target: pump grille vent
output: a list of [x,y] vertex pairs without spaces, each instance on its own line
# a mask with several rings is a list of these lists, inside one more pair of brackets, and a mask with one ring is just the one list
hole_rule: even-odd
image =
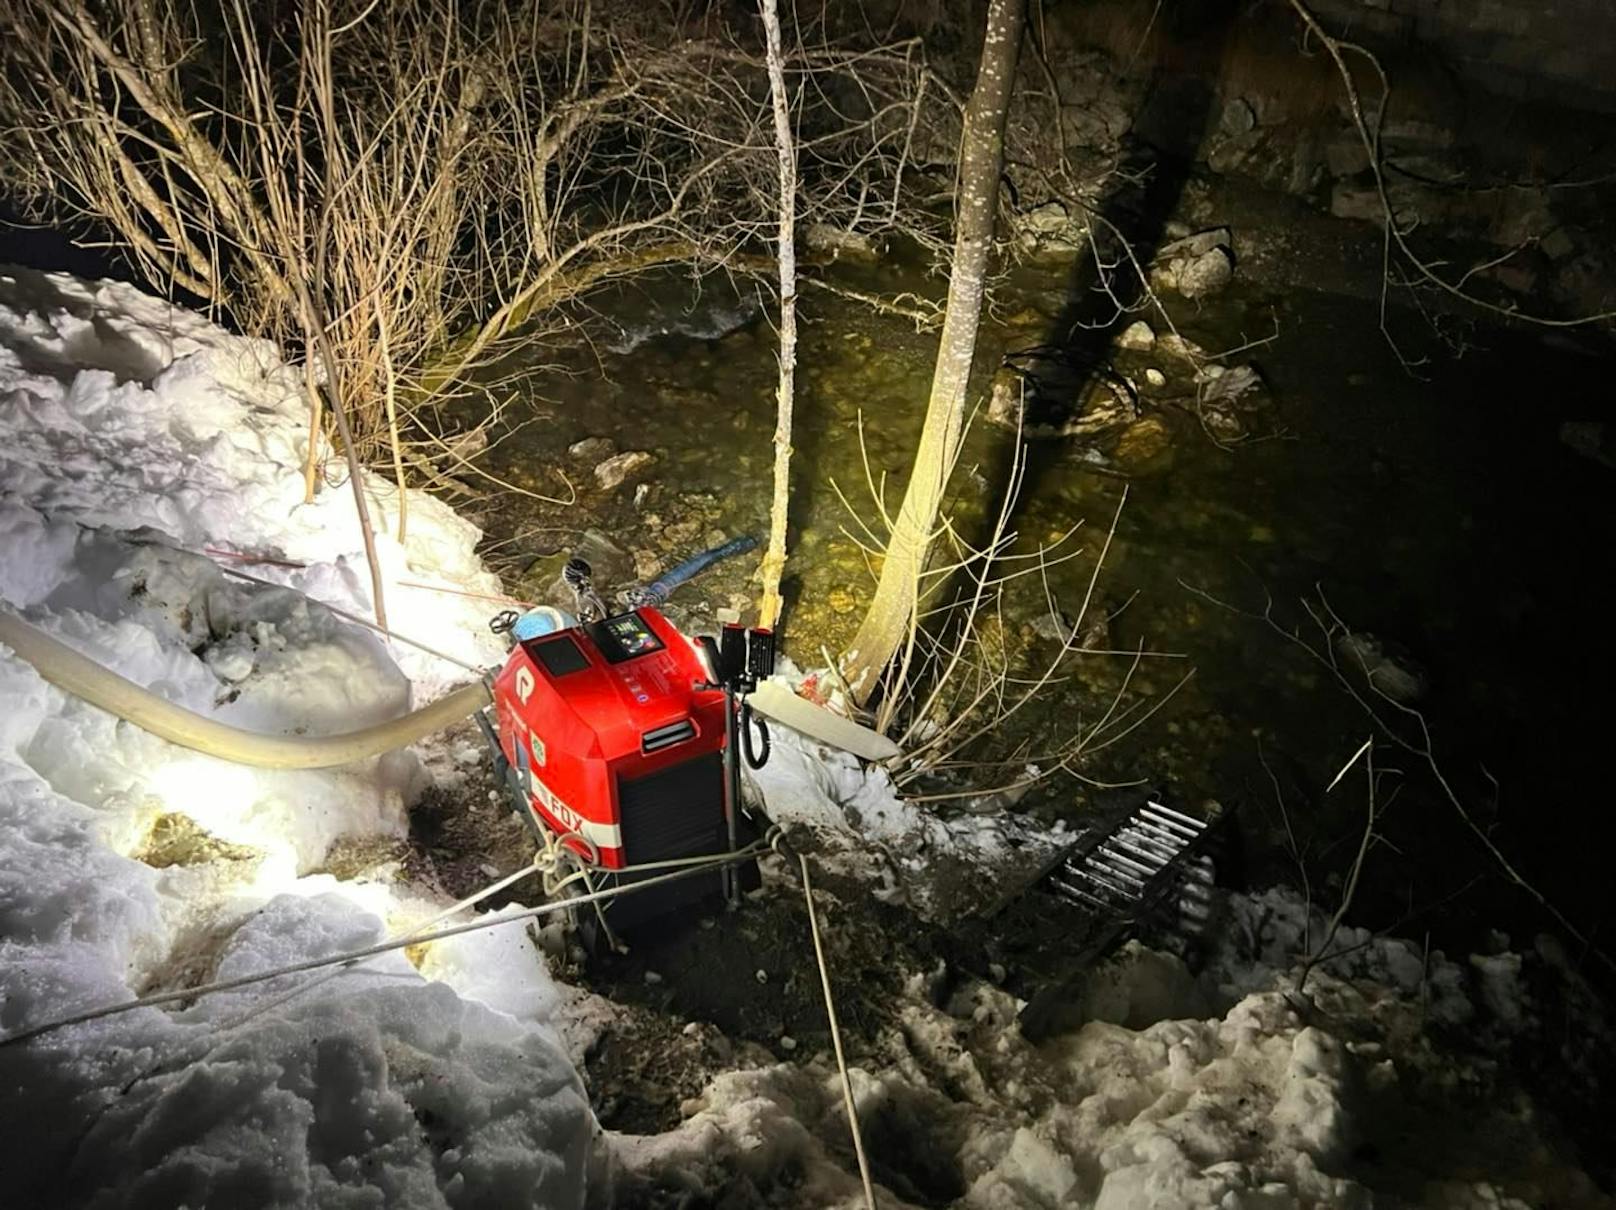
[[620,819],[627,860],[632,864],[693,855],[722,852],[726,848],[723,797],[723,768],[720,753],[707,753],[646,777],[618,780]]
[[696,733],[693,723],[688,719],[683,719],[674,723],[664,725],[650,730],[642,734],[642,753],[649,754],[664,750],[694,737]]

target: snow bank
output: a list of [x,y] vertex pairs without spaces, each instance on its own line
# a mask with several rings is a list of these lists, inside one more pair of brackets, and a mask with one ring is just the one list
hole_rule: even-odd
[[806,828],[814,833],[824,861],[856,877],[886,902],[904,902],[931,920],[947,923],[992,906],[1012,887],[1029,884],[1062,846],[1074,840],[1061,823],[1050,829],[1025,816],[1007,813],[947,815],[901,799],[886,771],[771,721],[772,754],[763,769],[745,771],[769,819],[787,829]]
[[[340,620],[309,598],[368,616],[370,584],[348,487],[326,488],[305,504],[300,470],[307,428],[297,375],[264,343],[245,340],[122,284],[0,270],[0,598],[67,642],[159,694],[239,727],[281,733],[341,731],[381,720],[466,678],[463,669]],[[557,994],[525,931],[515,924],[427,950],[419,972],[400,954],[338,976],[208,998],[180,1011],[140,1010],[0,1049],[0,1162],[9,1204],[565,1206],[580,1202],[592,1121],[576,1075],[549,1025]],[[408,752],[329,771],[271,772],[232,765],[171,746],[58,691],[0,647],[0,1028],[10,1031],[147,990],[200,982],[368,943],[435,910],[396,887],[309,875],[338,837],[399,834],[424,774]],[[497,593],[473,552],[477,531],[432,498],[410,493],[408,542],[393,541],[398,499],[391,485],[368,479],[395,628],[479,667],[503,656],[486,627],[489,605],[400,585],[402,579]],[[297,565],[250,564],[253,573],[288,587],[249,586],[223,576],[213,559],[230,550]]]
[[[1431,1207],[1610,1206],[1614,1204],[1553,1142],[1554,1134],[1517,1090],[1501,1096],[1494,1059],[1438,1045],[1423,997],[1367,978],[1355,981],[1318,969],[1309,978],[1307,1004],[1294,996],[1294,977],[1240,997],[1222,1015],[1200,1015],[1205,997],[1176,959],[1131,945],[1094,978],[1109,985],[1100,1002],[1119,1014],[1151,1004],[1155,1017],[1133,1029],[1103,1015],[1036,1046],[1022,1037],[1016,1020],[1021,1003],[1002,988],[969,980],[939,1004],[932,980],[916,975],[901,1000],[899,1019],[852,1068],[858,1112],[882,1208],[949,1205],[981,1210],[1205,1210],[1288,1210],[1402,1205]],[[613,1181],[591,1192],[596,1205],[656,1198],[801,1207],[862,1206],[834,1064],[822,1053],[801,1067],[784,1064],[721,1074],[689,1105],[681,1127],[653,1138],[608,1137]]]
[[[324,488],[306,504],[301,472],[308,431],[300,371],[283,364],[271,344],[235,337],[191,312],[154,299],[125,284],[15,269],[0,270],[0,388],[6,395],[0,478],[9,504],[27,506],[24,515],[0,518],[0,530],[17,554],[0,574],[0,592],[17,605],[34,605],[68,579],[93,594],[105,578],[99,566],[74,567],[83,529],[137,533],[185,549],[241,553],[309,566],[246,563],[245,569],[366,617],[371,616],[370,579],[350,489]],[[435,498],[411,492],[406,545],[396,542],[398,491],[387,481],[367,475],[365,487],[376,526],[391,625],[473,664],[497,661],[503,653],[485,629],[491,606],[399,583],[422,582],[496,595],[499,585],[474,556],[476,529]],[[432,688],[460,674],[412,648],[400,648],[394,657],[411,680]]]

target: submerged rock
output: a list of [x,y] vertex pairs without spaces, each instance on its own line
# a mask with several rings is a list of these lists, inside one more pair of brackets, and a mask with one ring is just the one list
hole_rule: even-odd
[[1249,436],[1249,430],[1243,418],[1226,403],[1203,401],[1198,409],[1198,414],[1204,428],[1219,442],[1237,442]]
[[1177,289],[1187,298],[1196,299],[1216,293],[1229,284],[1233,275],[1233,261],[1227,249],[1218,246],[1183,264],[1177,275]]
[[1220,116],[1219,128],[1222,133],[1236,137],[1248,134],[1254,130],[1257,125],[1257,116],[1251,104],[1243,97],[1236,97],[1229,100],[1225,105]]
[[1383,221],[1383,208],[1379,194],[1375,186],[1342,181],[1336,183],[1331,192],[1330,211],[1333,217],[1379,223]]
[[1174,290],[1193,300],[1208,296],[1221,290],[1232,280],[1234,265],[1230,233],[1228,227],[1218,227],[1195,233],[1167,244],[1160,251],[1151,272],[1152,283],[1159,287]]
[[1148,351],[1156,344],[1156,336],[1149,324],[1141,319],[1130,324],[1117,338],[1117,346],[1122,349],[1137,351]]
[[594,468],[594,475],[600,487],[604,490],[610,491],[621,485],[629,478],[648,468],[655,460],[654,455],[644,451],[626,451],[606,459]]
[[807,226],[803,233],[803,241],[807,250],[833,261],[842,260],[873,265],[885,259],[887,248],[885,242],[865,233],[853,231],[827,224],[815,223]]
[[1232,245],[1231,231],[1226,225],[1199,231],[1176,238],[1162,247],[1157,256],[1158,261],[1193,259],[1220,248],[1227,249]]
[[1118,462],[1133,465],[1151,462],[1166,452],[1170,445],[1170,434],[1165,424],[1157,417],[1146,417],[1129,426],[1123,433],[1114,450],[1114,456]]
[[1159,338],[1158,345],[1161,350],[1169,355],[1192,363],[1201,361],[1206,355],[1206,351],[1202,346],[1175,333],[1170,333]]
[[1394,653],[1380,639],[1366,632],[1349,632],[1337,638],[1334,645],[1336,654],[1346,666],[1357,671],[1368,680],[1370,687],[1396,703],[1405,704],[1422,697],[1427,688],[1426,675],[1413,660],[1401,652]]
[[1331,175],[1336,178],[1354,177],[1368,170],[1371,162],[1369,154],[1361,138],[1355,133],[1344,134],[1331,141],[1325,148],[1326,163]]
[[1559,434],[1561,442],[1577,453],[1616,470],[1616,428],[1602,421],[1565,421],[1560,425]]
[[1025,381],[1021,375],[1008,368],[1002,368],[994,375],[986,417],[991,424],[1014,429],[1020,426],[1024,405]]
[[1049,201],[1015,217],[1017,238],[1023,249],[1033,254],[1052,255],[1070,255],[1080,249],[1086,228],[1080,220],[1073,217],[1064,204],[1058,201]]
[[577,441],[568,447],[568,453],[571,458],[580,462],[594,462],[608,458],[616,452],[616,444],[610,437],[594,436]]
[[1249,365],[1228,368],[1216,365],[1208,365],[1196,377],[1201,386],[1200,398],[1203,404],[1238,404],[1247,409],[1260,405],[1265,399],[1265,385],[1255,368]]

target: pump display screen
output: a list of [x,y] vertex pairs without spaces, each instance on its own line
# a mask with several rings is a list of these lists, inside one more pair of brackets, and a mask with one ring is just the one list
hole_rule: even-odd
[[630,612],[592,624],[589,629],[603,655],[612,663],[619,663],[664,649],[664,644],[650,629],[637,612]]

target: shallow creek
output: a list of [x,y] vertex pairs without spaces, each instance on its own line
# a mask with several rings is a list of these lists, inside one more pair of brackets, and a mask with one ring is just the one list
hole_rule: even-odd
[[[1048,571],[1049,596],[1075,613],[1112,517],[1127,492],[1098,592],[1114,651],[1144,648],[1130,690],[1158,699],[1195,672],[1151,720],[1091,759],[1082,772],[1104,782],[1144,778],[1193,808],[1208,798],[1239,806],[1255,877],[1282,876],[1290,863],[1276,786],[1317,875],[1345,871],[1364,814],[1362,781],[1323,795],[1323,788],[1373,726],[1329,674],[1252,613],[1318,642],[1302,600],[1320,596],[1354,629],[1370,632],[1419,667],[1429,689],[1420,700],[1448,777],[1482,822],[1581,919],[1609,906],[1601,862],[1584,842],[1595,803],[1609,800],[1602,759],[1605,677],[1613,652],[1609,589],[1616,523],[1607,504],[1612,472],[1569,451],[1556,437],[1561,419],[1592,414],[1602,363],[1536,337],[1477,332],[1468,356],[1405,373],[1381,336],[1374,302],[1303,290],[1237,282],[1224,295],[1173,314],[1180,331],[1212,351],[1275,337],[1229,360],[1258,366],[1272,400],[1250,418],[1251,438],[1228,447],[1212,440],[1194,417],[1189,367],[1159,353],[1115,353],[1130,378],[1160,367],[1168,383],[1144,409],[1160,426],[1128,439],[1035,441],[1014,525],[1024,551],[1078,525],[1079,556]],[[527,384],[513,418],[531,422],[493,451],[491,467],[538,490],[555,491],[563,469],[580,494],[569,509],[508,498],[487,519],[496,547],[536,596],[586,529],[608,536],[625,553],[618,575],[644,575],[727,534],[766,535],[777,349],[773,329],[719,281],[692,302],[686,278],[626,291],[608,304],[592,353],[581,346]],[[785,650],[805,666],[850,639],[873,583],[855,535],[875,516],[863,461],[895,507],[921,419],[936,337],[837,297],[815,291],[803,297]],[[1409,776],[1388,812],[1368,922],[1468,930],[1517,919],[1489,899],[1488,863],[1425,777]],[[1044,343],[1071,290],[1061,271],[1028,269],[1010,281],[981,337],[981,388],[1005,351]],[[1130,659],[1081,656],[1075,673],[1023,715],[1028,735],[1103,708]],[[978,420],[953,487],[966,520],[979,517],[1002,483],[1013,435]],[[746,605],[757,589],[746,561],[707,574],[676,598],[698,617]],[[1055,648],[1032,627],[1049,608],[1038,576],[1010,586],[1005,629],[1031,660]],[[568,457],[568,446],[592,436],[656,456],[645,473],[603,492],[591,473],[601,456]],[[1067,780],[1023,806],[1060,815],[1090,809],[1086,789]],[[846,277],[863,288],[925,285],[894,270]],[[1386,751],[1382,763],[1414,773],[1419,761]],[[850,515],[832,481],[864,517]]]

